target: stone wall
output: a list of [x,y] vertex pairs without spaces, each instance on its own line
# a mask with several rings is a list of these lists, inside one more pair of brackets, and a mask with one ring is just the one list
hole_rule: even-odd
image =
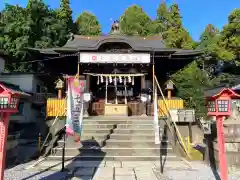
[[18,146],[18,136],[20,135],[16,134],[18,135],[8,135],[7,141],[6,154],[6,166],[12,165],[14,162],[18,154],[17,148]]
[[[226,120],[226,122],[224,124],[224,130],[225,146],[227,161],[229,169],[230,168],[234,167],[239,168],[240,166],[240,123],[237,122],[239,121],[230,121]],[[215,163],[215,166],[218,167],[219,162],[219,158],[218,154],[219,150],[217,142],[216,130],[216,126],[213,126],[212,129],[212,135],[207,138],[208,142],[207,145],[208,143],[207,153],[209,157],[208,158],[207,156],[205,160],[210,161],[214,161],[209,163]],[[210,157],[213,156],[212,158]]]

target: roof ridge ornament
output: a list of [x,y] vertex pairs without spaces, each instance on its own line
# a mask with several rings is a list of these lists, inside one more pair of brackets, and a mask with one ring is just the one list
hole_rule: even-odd
[[119,35],[120,33],[120,24],[118,20],[115,20],[112,25],[111,28],[110,34]]

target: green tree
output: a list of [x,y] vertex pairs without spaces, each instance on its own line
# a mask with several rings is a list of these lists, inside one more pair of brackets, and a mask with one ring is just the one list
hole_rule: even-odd
[[182,21],[179,8],[177,4],[174,4],[170,6],[170,8],[169,23],[168,28],[164,36],[164,38],[165,42],[168,47],[183,49],[191,49],[195,48],[195,43],[192,39],[190,35],[184,28],[182,24]]
[[74,28],[72,16],[72,10],[70,6],[70,1],[68,0],[61,0],[60,3],[60,7],[61,8],[57,9],[57,17],[62,20],[67,24],[67,32],[70,33],[74,31]]
[[59,19],[57,17],[57,12],[51,9],[49,9],[47,5],[42,2],[44,1],[38,0],[32,0],[28,2],[27,9],[26,9],[29,15],[28,16],[32,24],[31,25],[31,41],[29,44],[30,47],[44,48],[60,46],[64,45],[66,42],[68,34],[67,30],[66,32],[67,26],[65,20]]
[[164,39],[164,37],[165,33],[170,26],[170,13],[168,9],[167,5],[165,1],[163,1],[159,6],[157,10],[157,17],[155,21],[156,27],[156,33],[162,35]]
[[77,19],[75,25],[76,23],[76,27],[77,31],[76,34],[81,35],[97,36],[100,35],[101,31],[101,27],[99,21],[98,21],[96,16],[91,13],[87,12],[83,12]]
[[211,24],[208,24],[205,29],[203,33],[201,34],[200,39],[200,43],[199,43],[197,48],[199,49],[203,49],[205,51],[209,53],[215,53],[218,48],[218,44],[220,36],[220,31]]
[[220,49],[219,45],[218,45],[220,37],[220,33],[218,29],[213,26],[212,24],[208,24],[203,32],[200,37],[200,41],[197,46],[197,49],[203,50],[204,52],[204,54],[198,59],[198,63],[201,67],[202,65],[203,70],[207,70],[209,73],[210,76],[211,72],[211,66],[215,63],[217,63],[218,57],[218,52]]
[[220,51],[219,54],[220,58],[226,60],[236,60],[238,59],[237,63],[240,64],[239,58],[240,56],[240,8],[236,9],[229,15],[228,20],[228,24],[225,25],[221,33],[221,39],[219,45],[224,48],[225,51]]
[[196,62],[194,62],[189,65],[183,69],[172,75],[172,77],[171,77],[177,88],[178,89],[177,96],[183,99],[184,101],[185,107],[190,108],[194,108],[197,116],[201,116],[205,114],[206,113],[206,109],[204,101],[204,90],[212,86],[211,82],[208,77],[206,73],[199,68]]
[[[31,21],[29,21],[28,15],[26,9],[23,8],[16,5],[17,6],[6,5],[2,13],[0,21],[0,33],[1,31],[0,42],[1,48],[3,48],[10,56],[14,56],[16,60],[17,59],[21,60],[25,58],[26,56],[26,52],[22,50],[24,49],[23,48],[28,46],[31,38],[30,34],[32,33],[31,30]],[[18,62],[13,62],[11,65],[13,69],[23,70],[21,69],[25,68]]]
[[152,21],[148,15],[144,12],[142,8],[136,5],[130,6],[132,7],[127,8],[123,15],[120,18],[120,25],[121,33],[127,35],[132,36],[130,35],[141,36],[147,36],[153,34],[155,34],[156,30],[155,24]]
[[6,5],[4,9],[0,18],[0,31],[2,36],[0,38],[0,46],[7,52],[10,57],[11,61],[7,62],[8,67],[10,71],[32,71],[32,67],[31,64],[22,64],[21,61],[26,61],[31,59],[30,55],[27,50],[24,49],[27,47],[40,48],[44,48],[60,46],[66,43],[67,38],[66,25],[62,20],[58,19],[56,11],[49,9],[47,5],[40,0],[30,0],[28,3],[26,9],[18,6]]

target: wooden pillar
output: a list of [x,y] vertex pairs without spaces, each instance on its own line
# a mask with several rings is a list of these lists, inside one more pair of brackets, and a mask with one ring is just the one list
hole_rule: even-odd
[[192,123],[190,121],[188,125],[189,133],[190,143],[193,143],[192,130]]
[[107,89],[108,85],[108,81],[106,79],[105,86],[105,104],[107,104],[107,100],[108,92],[107,93],[108,87]]
[[62,99],[62,89],[58,89],[58,99]]
[[152,69],[152,81],[153,95],[153,99],[154,99],[155,85],[155,67],[154,54],[153,57],[152,62],[153,60]]
[[171,94],[171,90],[169,89],[167,89],[167,98],[170,99],[171,99],[172,95]]
[[86,92],[90,92],[90,84],[91,78],[89,74],[87,74],[86,77]]
[[144,89],[145,87],[145,75],[143,76],[141,76],[141,89]]
[[127,104],[127,86],[126,82],[127,80],[125,76],[124,78],[124,96],[125,104]]

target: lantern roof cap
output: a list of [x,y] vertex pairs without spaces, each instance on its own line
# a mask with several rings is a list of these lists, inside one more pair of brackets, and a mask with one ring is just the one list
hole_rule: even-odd
[[214,89],[212,89],[205,91],[205,96],[208,98],[216,98],[218,97],[225,92],[229,92],[230,94],[230,96],[236,97],[240,98],[240,94],[239,94],[232,89],[233,88],[222,87],[218,87]]
[[165,84],[172,83],[174,85],[176,84],[170,79],[166,81]]
[[31,96],[31,95],[23,91],[19,88],[19,86],[12,84],[1,81],[0,82],[0,88],[5,89],[3,90],[7,91],[12,94],[16,94],[22,96]]

